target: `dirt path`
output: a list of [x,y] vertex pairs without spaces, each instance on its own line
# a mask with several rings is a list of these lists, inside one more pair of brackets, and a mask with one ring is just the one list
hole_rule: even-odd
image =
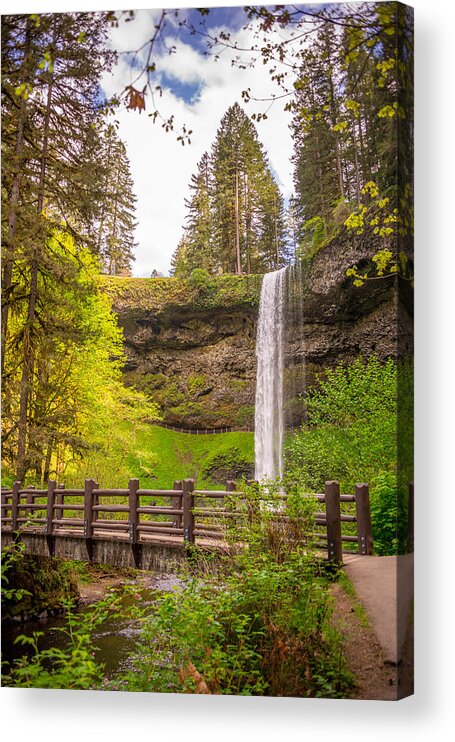
[[331,591],[335,602],[335,606],[333,619],[336,626],[341,632],[344,638],[344,654],[350,670],[356,677],[358,686],[353,698],[365,700],[397,700],[396,673],[393,669],[384,664],[385,658],[383,651],[361,605],[356,597],[341,584],[337,582],[332,585]]

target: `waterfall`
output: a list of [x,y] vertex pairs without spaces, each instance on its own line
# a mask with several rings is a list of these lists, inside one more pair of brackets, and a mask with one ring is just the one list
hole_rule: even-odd
[[257,369],[255,407],[255,478],[259,481],[282,476],[283,468],[282,454],[284,425],[283,420],[283,393],[284,359],[283,340],[285,320],[284,304],[285,300],[285,275],[287,268],[264,275],[261,292],[256,345]]
[[257,367],[255,409],[255,478],[259,481],[283,476],[283,445],[284,429],[296,429],[305,421],[305,400],[306,378],[304,325],[304,304],[305,282],[302,262],[297,260],[295,264],[264,275],[260,300],[256,346]]

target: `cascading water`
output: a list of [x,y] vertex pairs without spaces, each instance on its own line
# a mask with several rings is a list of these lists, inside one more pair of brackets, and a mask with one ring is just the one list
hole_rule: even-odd
[[304,304],[305,282],[302,262],[297,260],[294,264],[264,275],[261,292],[256,345],[257,368],[255,410],[255,479],[259,480],[280,478],[283,474],[283,445],[284,429],[294,429],[299,427],[305,419],[305,390],[306,384],[304,326]]
[[283,348],[285,316],[284,308],[285,296],[285,273],[287,269],[283,269],[264,275],[261,292],[256,346],[257,368],[255,408],[255,478],[259,481],[281,477],[283,472],[282,450],[284,425],[283,418],[283,394],[284,352]]

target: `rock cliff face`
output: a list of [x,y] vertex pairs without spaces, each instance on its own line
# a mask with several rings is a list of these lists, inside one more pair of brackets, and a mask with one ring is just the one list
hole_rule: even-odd
[[257,276],[244,277],[220,276],[210,280],[208,286],[192,286],[191,282],[172,279],[104,279],[106,291],[113,297],[113,306],[124,332],[127,361],[124,372],[126,382],[151,394],[162,408],[165,422],[188,429],[219,428],[225,427],[244,428],[251,427],[254,419],[255,359],[255,337],[261,278]]
[[[260,277],[220,277],[212,280],[209,287],[195,287],[175,279],[104,279],[106,290],[113,298],[113,306],[124,332],[127,361],[125,373],[126,381],[150,393],[163,408],[165,422],[187,428],[252,427],[254,419],[255,376],[256,372],[255,341],[260,289]],[[346,270],[356,264],[362,269],[379,247],[343,238],[334,241],[318,253],[308,268],[303,267],[301,284],[296,291],[304,300],[296,307],[295,294],[288,307],[288,343],[286,353],[286,387],[290,396],[300,393],[305,383],[312,383],[317,373],[342,361],[350,362],[358,355],[376,354],[380,359],[404,355],[412,349],[412,298],[406,287],[397,288],[395,278],[372,280],[359,287],[353,286],[352,279],[346,277]],[[288,415],[288,423],[298,423],[300,413],[297,408]]]

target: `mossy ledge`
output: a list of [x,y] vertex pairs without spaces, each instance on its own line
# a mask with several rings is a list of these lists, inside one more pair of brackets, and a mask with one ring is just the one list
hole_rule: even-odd
[[204,282],[191,280],[164,277],[154,278],[143,278],[100,276],[99,280],[102,288],[111,298],[117,312],[138,308],[154,313],[176,316],[185,315],[190,311],[201,312],[238,309],[258,309],[262,279],[261,275],[226,275],[210,276]]
[[[65,563],[53,558],[24,555],[13,561],[7,571],[7,580],[2,588],[2,621],[7,623],[14,622],[21,622],[33,619],[62,613],[68,600],[78,601],[80,596],[76,576],[72,571],[70,563]],[[12,597],[7,600],[3,587],[13,591]]]

